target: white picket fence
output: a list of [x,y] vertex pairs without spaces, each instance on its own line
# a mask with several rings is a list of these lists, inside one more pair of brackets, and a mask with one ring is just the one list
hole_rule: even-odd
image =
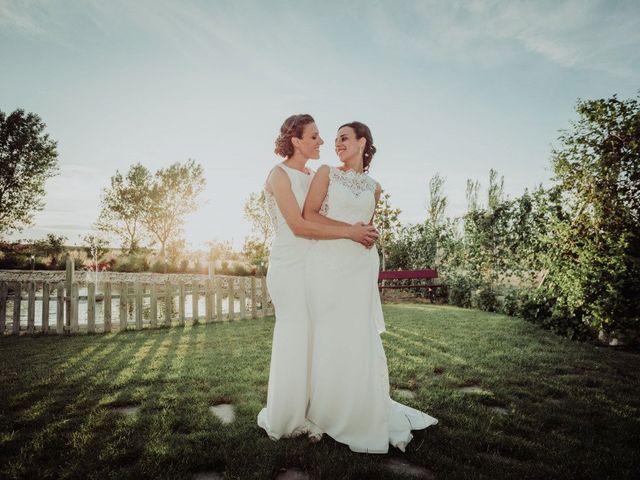
[[183,326],[189,323],[205,323],[263,317],[274,314],[264,277],[239,277],[210,274],[200,275],[100,272],[97,291],[93,272],[76,272],[70,258],[65,272],[23,271],[0,271],[0,336],[42,333],[61,334],[83,332],[94,333],[174,326]]

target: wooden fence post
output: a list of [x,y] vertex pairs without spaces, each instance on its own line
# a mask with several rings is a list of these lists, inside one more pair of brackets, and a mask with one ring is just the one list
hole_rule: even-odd
[[197,324],[199,320],[199,306],[198,302],[199,298],[199,283],[197,280],[193,280],[192,285],[192,323]]
[[28,293],[27,316],[27,334],[33,334],[35,330],[35,281],[29,281],[28,286]]
[[13,317],[12,334],[18,335],[20,330],[21,296],[21,292],[22,286],[20,282],[16,282],[14,288],[14,298]]
[[158,288],[156,283],[152,283],[150,289],[151,287],[150,300],[150,323],[152,328],[157,327],[158,314],[157,305],[157,296]]
[[165,283],[165,326],[171,326],[172,307],[172,303],[173,297],[171,284],[168,279]]
[[268,315],[267,310],[268,301],[267,296],[267,290],[266,277],[261,277],[261,304],[262,316],[264,317]]
[[4,334],[6,326],[6,312],[8,292],[8,287],[7,282],[2,281],[0,284],[0,336]]
[[210,278],[205,281],[205,323],[209,323],[212,322],[213,316],[213,297],[212,282]]
[[67,331],[71,329],[71,305],[72,285],[75,280],[75,261],[73,257],[67,256],[66,260],[65,281],[65,315]]
[[119,305],[119,331],[126,331],[128,327],[128,314],[127,295],[128,287],[126,283],[122,282],[120,285],[119,294],[120,294]]
[[215,281],[216,308],[216,321],[222,321],[222,315],[223,317],[222,308],[222,295],[223,295],[221,282],[221,278],[218,276],[216,276]]
[[45,281],[43,283],[42,302],[42,315],[41,326],[43,334],[49,332],[49,321],[50,299],[50,284]]
[[180,280],[178,289],[179,291],[178,298],[179,306],[179,317],[178,321],[180,327],[185,325],[185,288],[184,283]]
[[95,308],[96,304],[95,299],[95,283],[89,282],[87,284],[88,293],[87,294],[87,333],[95,333]]
[[136,329],[140,331],[143,327],[143,317],[142,313],[143,299],[143,295],[142,286],[140,282],[136,280],[135,287],[135,315]]
[[64,318],[65,298],[64,293],[65,289],[63,281],[57,284],[57,294],[56,317],[56,330],[58,334],[64,334],[65,329]]
[[104,318],[104,332],[111,332],[112,324],[112,293],[111,282],[104,283],[104,300],[103,298],[104,306],[104,312],[103,310]]
[[235,316],[235,306],[234,277],[229,275],[228,280],[228,319],[233,320]]
[[251,280],[251,318],[255,319],[257,316],[256,294],[256,277],[252,275]]
[[246,277],[239,277],[240,290],[239,294],[240,310],[240,319],[246,319]]
[[79,315],[79,298],[78,285],[75,281],[71,287],[71,326],[70,330],[74,333],[79,331],[79,321],[78,323]]

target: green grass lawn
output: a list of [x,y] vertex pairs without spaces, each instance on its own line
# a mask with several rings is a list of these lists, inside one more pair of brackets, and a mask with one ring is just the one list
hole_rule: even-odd
[[[389,455],[358,455],[327,437],[315,444],[304,438],[271,442],[254,421],[266,398],[273,318],[116,334],[66,337],[0,338],[0,478],[101,478],[126,479],[163,478],[190,479],[195,472],[222,471],[227,479],[271,479],[283,468],[297,467],[316,479],[349,479],[409,478],[383,468],[387,457],[398,457],[427,468],[439,479],[524,478],[640,478],[637,455],[640,450],[640,355],[572,342],[516,318],[443,306],[419,305],[385,305],[388,333],[383,335],[392,387],[415,390],[415,399],[395,398],[438,417],[440,424],[418,432],[404,455],[391,447]],[[226,426],[209,413],[209,406],[223,402],[236,405],[236,422]],[[113,411],[114,406],[140,405],[139,414],[130,417]],[[481,391],[467,394],[460,387],[477,386]]]

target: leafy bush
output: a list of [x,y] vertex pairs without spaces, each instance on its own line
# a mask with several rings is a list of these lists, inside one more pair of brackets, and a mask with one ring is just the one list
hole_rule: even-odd
[[204,274],[208,273],[208,269],[209,268],[204,265],[197,259],[194,263],[192,269],[191,269],[193,273],[200,274]]
[[471,299],[471,303],[474,308],[485,311],[494,312],[498,311],[500,305],[499,304],[495,291],[491,288],[485,286],[473,292]]
[[[118,257],[114,266],[114,271],[121,272],[144,272],[149,271],[149,264],[146,255],[134,255],[129,255]],[[76,260],[76,264],[79,262]]]
[[549,272],[546,278],[547,287],[557,298],[562,308],[558,315],[573,319],[580,318],[585,324],[608,333],[620,329],[633,329],[640,331],[640,243],[640,197],[639,193],[640,163],[640,98],[620,100],[614,96],[608,99],[579,101],[576,108],[578,119],[559,138],[561,146],[553,151],[552,162],[555,184],[552,189],[554,199],[549,246]]
[[153,263],[151,267],[151,271],[155,273],[164,273],[165,269],[165,265],[163,261],[159,260],[158,260]]
[[532,322],[563,336],[573,339],[586,339],[593,336],[593,330],[583,322],[582,314],[572,310],[558,301],[553,292],[547,292],[544,288],[521,292],[521,304],[520,306],[522,318],[528,321]]
[[34,269],[37,270],[45,270],[54,269],[55,267],[55,263],[53,266],[48,264],[40,259],[36,259],[34,263]]
[[542,324],[548,321],[551,317],[552,308],[555,303],[555,299],[546,295],[543,291],[536,290],[522,292],[520,308],[522,318],[533,323]]
[[50,265],[43,261],[43,258],[37,257],[34,258],[33,265],[30,255],[17,253],[10,253],[0,256],[0,269],[15,270],[31,270],[32,268],[35,270],[46,270],[55,269],[55,265]]
[[504,314],[509,316],[513,316],[517,317],[522,315],[522,304],[524,297],[522,291],[518,289],[511,289],[505,296],[502,302],[501,307],[499,311]]
[[472,306],[472,295],[477,283],[469,277],[464,275],[452,275],[447,277],[445,281],[444,281],[448,286],[449,303],[460,307],[469,308]]
[[594,336],[594,330],[585,322],[583,312],[570,310],[560,303],[556,302],[552,309],[551,318],[545,326],[555,333],[572,339],[585,340]]
[[447,285],[446,287],[433,289],[430,294],[426,289],[419,289],[420,295],[424,297],[429,297],[433,302],[438,303],[447,303],[449,298],[448,287]]
[[62,260],[58,260],[57,262],[51,263],[42,270],[64,270],[66,269],[66,265],[64,261]]
[[0,260],[0,269],[22,269],[27,261],[27,257],[24,255],[9,254],[3,256]]

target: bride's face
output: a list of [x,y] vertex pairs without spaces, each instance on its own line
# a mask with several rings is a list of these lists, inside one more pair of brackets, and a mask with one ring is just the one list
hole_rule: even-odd
[[320,159],[320,146],[325,143],[321,137],[320,137],[318,129],[315,123],[310,123],[304,126],[302,138],[295,138],[295,146],[305,158],[314,159]]
[[340,160],[344,163],[352,159],[358,159],[362,154],[362,150],[366,141],[365,138],[357,139],[354,129],[351,127],[342,127],[338,132],[335,141],[335,151]]

